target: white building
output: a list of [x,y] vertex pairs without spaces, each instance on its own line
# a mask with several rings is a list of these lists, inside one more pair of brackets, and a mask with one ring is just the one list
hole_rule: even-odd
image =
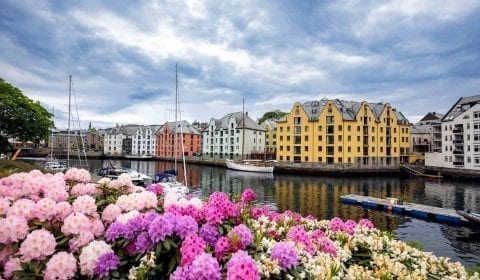
[[432,166],[456,169],[475,170],[480,170],[480,95],[461,98],[456,102],[442,119],[441,127],[442,131],[442,151],[439,153],[432,153],[426,154],[426,166]]
[[135,132],[132,136],[132,146],[131,155],[155,155],[156,151],[156,137],[155,135],[157,131],[161,126],[157,125],[153,125],[149,126],[139,126]]
[[104,136],[104,155],[120,155],[131,154],[132,150],[132,136],[138,128],[138,125],[132,125],[118,126],[112,128],[106,129]]
[[219,119],[212,118],[208,124],[208,127],[202,132],[203,140],[203,151],[204,155],[213,158],[239,158],[242,154],[242,150],[245,158],[249,158],[253,154],[257,154],[264,153],[265,143],[265,130],[249,117],[247,112],[244,116],[241,111],[234,113],[230,113]]

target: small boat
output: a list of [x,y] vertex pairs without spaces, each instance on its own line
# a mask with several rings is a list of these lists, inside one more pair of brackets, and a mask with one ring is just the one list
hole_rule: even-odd
[[166,193],[170,192],[174,192],[182,194],[186,194],[189,192],[189,188],[176,180],[176,176],[177,174],[176,170],[168,170],[163,172],[155,174],[154,179],[153,177],[152,183],[161,185]]
[[132,159],[151,159],[152,157],[152,155],[125,155],[125,158]]
[[98,170],[97,175],[102,176],[100,177],[108,178],[113,180],[117,179],[120,175],[125,174],[129,175],[130,179],[131,179],[133,184],[139,186],[146,186],[149,180],[150,181],[151,179],[152,178],[144,174],[138,172],[132,169],[114,166],[109,166],[111,167],[105,167]]
[[63,163],[58,161],[59,160],[51,160],[53,161],[48,161],[44,163],[44,169],[48,171],[59,172],[63,172],[68,169],[67,168],[66,164]]
[[227,168],[235,170],[252,172],[256,172],[273,173],[274,167],[273,163],[272,161],[250,160],[244,160],[240,162],[236,162],[232,160],[228,159],[227,158],[226,163]]
[[461,216],[465,218],[470,222],[473,224],[475,224],[478,226],[480,226],[480,214],[476,213],[468,212],[470,211],[465,211],[457,210],[456,213]]

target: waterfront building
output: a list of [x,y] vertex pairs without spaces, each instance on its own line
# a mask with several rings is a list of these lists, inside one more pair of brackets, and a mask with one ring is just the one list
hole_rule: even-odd
[[[64,129],[54,129],[51,136],[52,138],[52,143],[54,152],[58,152],[62,153],[68,150],[68,139],[69,135],[68,130]],[[70,150],[82,150],[82,140],[85,147],[87,150],[87,145],[85,141],[85,136],[88,131],[82,130],[70,130]]]
[[137,131],[138,125],[131,124],[123,126],[119,126],[118,123],[116,127],[107,129],[104,136],[104,154],[109,155],[128,155],[132,153],[132,147],[133,145],[132,140],[132,136]]
[[480,170],[480,94],[473,96],[460,98],[449,110],[441,120],[442,142],[442,148],[441,152],[426,154],[426,166],[439,167],[450,169],[465,170],[472,170],[476,171]]
[[95,152],[101,152],[105,149],[103,144],[106,131],[105,129],[98,129],[98,130],[91,126],[91,124],[90,124],[88,129],[86,132],[85,137],[86,147],[86,151]]
[[[175,151],[176,149],[176,157],[182,157],[182,148],[181,144],[183,140],[183,152],[185,156],[193,156],[199,154],[201,151],[201,137],[200,133],[193,125],[183,119],[182,121],[172,122],[167,122],[157,131],[156,136],[157,145],[156,148],[156,156],[172,158],[175,157]],[[178,144],[175,150],[175,135],[176,135]]]
[[303,104],[296,102],[293,106],[289,114],[277,122],[277,160],[281,162],[318,164],[363,166],[370,167],[395,166],[403,162],[407,162],[410,146],[410,124],[403,114],[395,109],[390,104],[347,101],[336,99],[330,100],[325,98],[318,101],[310,101]]
[[135,132],[132,136],[132,141],[131,139],[132,146],[130,154],[138,156],[141,155],[151,156],[156,154],[156,140],[155,133],[162,127],[159,125],[153,125],[145,126],[141,125],[143,126],[138,126]]
[[441,119],[444,115],[434,112],[429,112],[418,122],[412,126],[411,135],[411,150],[413,154],[423,155],[427,152],[440,152],[442,147],[441,146]]
[[277,147],[277,124],[276,120],[272,119],[269,119],[264,121],[262,125],[264,126],[265,132],[265,153],[267,154],[271,154],[275,156]]
[[220,119],[211,118],[206,129],[202,131],[203,145],[203,151],[204,155],[213,158],[228,158],[232,159],[241,157],[243,151],[244,158],[249,158],[253,154],[263,154],[265,147],[265,130],[252,119],[248,116],[248,112],[244,113],[240,112],[236,112],[227,114]]

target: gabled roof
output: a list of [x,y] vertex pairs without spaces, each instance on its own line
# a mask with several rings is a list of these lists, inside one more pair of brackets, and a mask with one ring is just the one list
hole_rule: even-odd
[[420,122],[429,121],[439,120],[445,115],[435,112],[428,112],[420,121]]
[[164,126],[159,131],[159,132],[163,132],[163,128],[168,128],[173,133],[193,134],[200,134],[198,130],[191,124],[187,121],[183,120],[182,121],[172,122],[166,122]]
[[228,124],[231,117],[234,117],[235,119],[236,128],[242,128],[244,127],[243,122],[243,115],[244,115],[245,123],[245,129],[257,130],[262,131],[266,131],[263,127],[259,125],[252,119],[246,113],[245,116],[242,112],[233,112],[235,113],[230,113],[224,116],[220,119],[213,119],[215,123],[215,130],[219,130],[228,129]]
[[442,121],[450,121],[452,120],[463,113],[471,108],[471,107],[480,102],[480,95],[473,95],[475,96],[464,97],[460,98],[449,110],[442,119]]

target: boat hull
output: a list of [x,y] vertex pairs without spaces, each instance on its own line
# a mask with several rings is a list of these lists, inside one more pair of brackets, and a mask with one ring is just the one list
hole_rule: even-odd
[[236,163],[232,161],[226,161],[226,164],[227,168],[235,170],[251,172],[273,173],[274,167],[275,166],[259,166],[250,164]]
[[472,213],[465,212],[465,211],[458,210],[455,212],[461,216],[462,216],[471,222],[477,224],[475,225],[480,225],[480,214]]

